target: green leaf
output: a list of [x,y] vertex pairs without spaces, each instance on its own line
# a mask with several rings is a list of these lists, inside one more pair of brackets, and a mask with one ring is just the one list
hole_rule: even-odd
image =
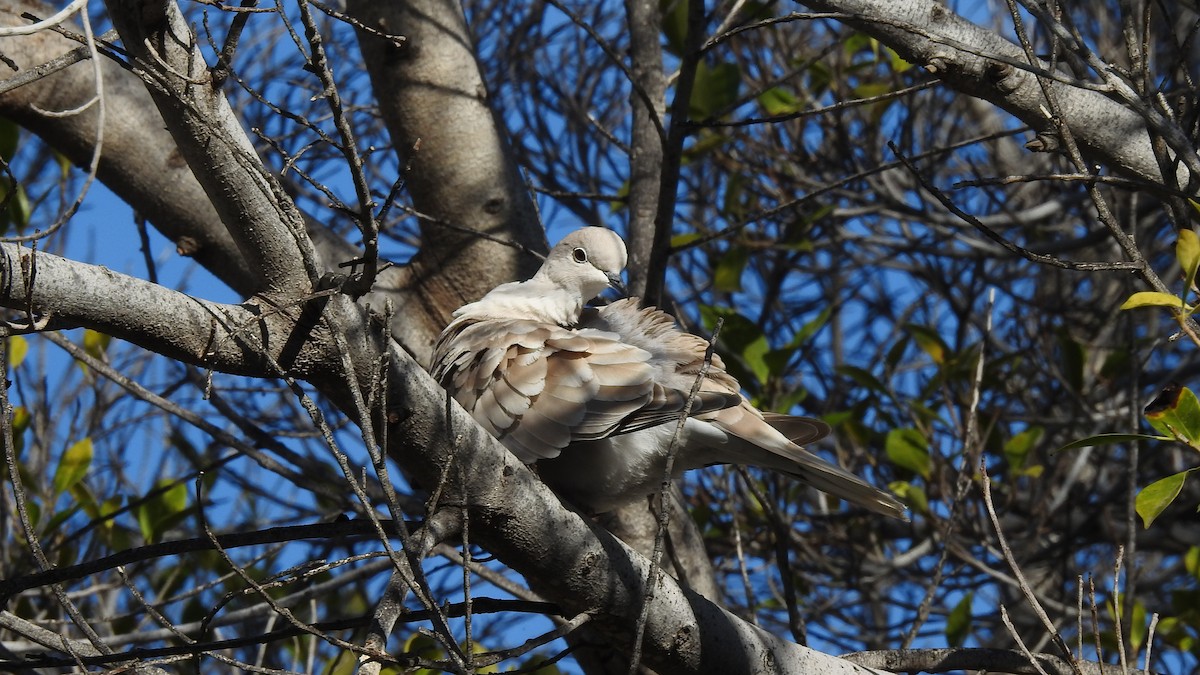
[[[80,504],[68,502],[66,507],[51,514],[48,520],[42,528],[42,536],[49,536],[61,531],[62,524],[81,510]],[[66,564],[70,564],[74,561],[67,561]]]
[[1172,308],[1180,308],[1189,313],[1195,311],[1193,307],[1187,304],[1179,297],[1167,293],[1150,291],[1135,292],[1118,308],[1122,310],[1151,306],[1160,306]]
[[1031,452],[1043,435],[1044,429],[1038,425],[1027,429],[1015,435],[1004,444],[1003,451],[1010,469],[1015,472],[1024,473],[1030,457]]
[[891,67],[895,73],[901,73],[905,72],[913,67],[913,64],[907,61],[896,52],[888,47],[884,47],[885,52],[888,56]]
[[905,481],[892,481],[888,486],[891,491],[914,512],[926,514],[929,513],[928,497],[924,489],[914,483]]
[[744,198],[746,194],[745,186],[749,181],[741,172],[736,172],[728,177],[725,187],[720,215],[733,219],[740,219],[745,212],[748,200]]
[[699,233],[688,233],[686,234],[674,235],[670,240],[670,245],[671,249],[679,249],[701,239],[703,235]]
[[739,247],[733,247],[717,260],[714,272],[714,288],[719,291],[735,292],[741,290],[741,284],[742,274],[748,261],[749,255],[746,249]]
[[889,459],[896,465],[909,470],[919,475],[923,478],[928,479],[931,472],[932,465],[927,438],[917,430],[913,428],[897,428],[888,432],[885,442],[885,450]]
[[741,355],[746,365],[754,374],[760,383],[765,384],[770,380],[771,368],[766,356],[771,352],[767,337],[763,335],[745,347]]
[[866,51],[874,57],[878,55],[878,43],[875,39],[864,33],[857,32],[848,36],[843,42],[843,52],[845,56],[852,60],[854,56],[861,52]]
[[1135,654],[1141,651],[1147,637],[1148,631],[1148,624],[1146,618],[1146,609],[1143,603],[1139,601],[1135,601],[1131,615],[1129,630],[1129,640],[1132,651]]
[[1169,436],[1159,436],[1144,434],[1116,433],[1105,433],[1087,437],[1073,441],[1055,450],[1051,454],[1080,448],[1115,444],[1141,440],[1169,441],[1174,439]]
[[1159,515],[1172,503],[1182,490],[1188,474],[1195,469],[1190,469],[1172,475],[1154,482],[1144,488],[1138,493],[1135,503],[1136,511],[1143,519],[1144,527],[1148,528]]
[[83,339],[83,347],[86,353],[98,359],[102,359],[104,354],[107,350],[111,341],[111,336],[91,329],[85,329]]
[[726,359],[726,365],[734,376],[741,381],[744,386],[753,389],[753,382],[762,383],[768,381],[770,374],[770,365],[766,358],[770,351],[770,346],[765,334],[753,321],[731,309],[708,306],[701,306],[701,317],[704,325],[710,331],[714,329],[718,319],[724,320],[718,343],[719,350]]
[[11,163],[19,146],[21,130],[19,126],[14,122],[6,118],[0,117],[0,158],[6,163]]
[[1179,232],[1176,248],[1177,259],[1184,273],[1185,281],[1184,291],[1185,297],[1192,287],[1196,276],[1197,270],[1200,265],[1200,239],[1193,230],[1185,228]]
[[755,99],[768,115],[773,116],[789,115],[802,109],[803,105],[795,95],[786,89],[778,86],[767,89]]
[[94,451],[91,437],[85,437],[68,448],[61,456],[53,480],[53,487],[56,494],[60,494],[71,488],[85,476],[93,459]]
[[740,69],[735,63],[719,63],[711,67],[702,61],[697,66],[689,108],[689,115],[696,120],[705,120],[726,112],[737,102],[742,77]]
[[17,368],[22,363],[26,356],[29,348],[27,340],[23,336],[16,335],[8,338],[8,364],[10,368]]
[[1100,380],[1113,380],[1123,378],[1129,372],[1131,360],[1131,351],[1127,348],[1113,348],[1105,357],[1098,373]]
[[1185,555],[1185,568],[1195,579],[1200,579],[1200,546],[1191,546]]
[[813,61],[803,70],[807,77],[807,86],[805,89],[809,96],[815,99],[819,99],[829,88],[834,79],[834,73],[829,66],[819,61]]
[[687,25],[689,0],[660,0],[659,5],[662,18],[662,31],[666,40],[667,51],[676,56],[682,56],[686,48]]
[[13,199],[9,202],[8,215],[9,221],[17,226],[18,231],[23,231],[28,226],[32,208],[26,189],[23,185],[18,184]]
[[13,417],[12,426],[14,435],[18,435],[24,432],[28,427],[31,421],[31,416],[27,408],[23,406],[16,406],[13,411]]
[[909,323],[905,328],[909,331],[920,348],[928,354],[936,364],[940,365],[946,362],[949,350],[946,344],[936,332],[927,327]]
[[0,177],[0,207],[0,233],[7,233],[12,225],[16,225],[19,232],[23,231],[28,223],[31,208],[27,193],[22,184],[14,183],[9,177]]
[[1200,451],[1200,401],[1188,387],[1180,387],[1176,390],[1170,386],[1145,409],[1144,416],[1155,429]]
[[163,534],[171,527],[181,520],[186,513],[188,492],[185,483],[163,480],[158,482],[151,492],[151,496],[136,507],[134,511],[141,532],[146,541],[152,543],[160,541]]
[[1058,342],[1061,370],[1068,385],[1076,392],[1082,392],[1084,388],[1084,374],[1087,357],[1086,347],[1064,331],[1058,335]]
[[[13,409],[12,426],[12,431],[15,455],[21,457],[25,444],[24,432],[29,426],[31,422],[31,416],[27,409],[23,406],[18,406]],[[6,474],[7,470],[0,467],[0,474]]]
[[100,516],[100,506],[94,495],[85,483],[76,483],[69,491],[73,502],[87,514],[90,519],[94,519]]
[[889,371],[895,369],[897,365],[903,357],[907,349],[909,343],[908,338],[901,337],[889,349],[884,359],[884,363]]
[[804,345],[821,329],[827,324],[832,314],[832,305],[828,305],[819,312],[817,316],[803,324],[797,331],[789,343],[789,348],[798,348]]
[[884,384],[869,371],[860,367],[849,365],[844,365],[835,367],[835,372],[841,375],[848,377],[860,386],[880,393],[887,392]]
[[711,129],[703,129],[699,135],[694,138],[685,148],[683,154],[683,158],[684,164],[688,164],[707,153],[719,148],[727,143],[730,139],[729,135],[720,134],[715,132]]
[[968,592],[955,606],[948,615],[945,630],[947,641],[950,647],[961,647],[970,631],[972,621],[971,608],[973,601],[973,593]]
[[616,213],[620,212],[626,207],[630,191],[630,181],[626,179],[618,189],[615,199],[609,203],[609,208],[611,212]]

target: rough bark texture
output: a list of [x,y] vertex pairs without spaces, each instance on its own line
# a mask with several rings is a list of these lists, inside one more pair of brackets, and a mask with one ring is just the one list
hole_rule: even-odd
[[655,236],[655,222],[659,207],[665,136],[665,113],[666,77],[663,71],[663,53],[659,33],[661,14],[657,0],[627,0],[625,4],[629,22],[632,83],[630,96],[631,120],[629,192],[628,196],[629,230],[627,239],[629,248],[629,290],[632,295],[645,298],[652,277],[662,277],[664,270],[652,271],[651,266]]
[[[282,306],[255,299],[239,305],[221,304],[195,298],[151,282],[6,242],[0,245],[0,304],[24,313],[23,319],[31,325],[44,323],[47,329],[89,327],[183,362],[224,372],[270,378],[279,374],[272,362],[294,377],[327,380],[332,387],[343,375],[339,364],[329,362],[335,351],[328,332],[317,320],[326,304],[315,301],[307,306]],[[362,320],[341,323],[343,339],[359,353],[369,353],[373,348]]]
[[[803,4],[817,10],[847,13],[846,23],[881,41],[912,63],[919,64],[955,90],[990,101],[1039,131],[1056,132],[1037,75],[1019,67],[1028,62],[1021,47],[982,27],[965,20],[934,0],[899,0],[892,2],[873,2],[869,0],[800,0]],[[1164,182],[1152,145],[1145,118],[1101,92],[1051,80],[1046,84],[1062,109],[1064,119],[1084,155],[1131,175],[1160,186]],[[1177,177],[1179,186],[1190,185],[1187,167],[1179,166]],[[1049,72],[1049,64],[1041,61],[1036,66]]]
[[422,361],[427,360],[433,339],[447,323],[451,310],[476,299],[500,283],[532,275],[541,262],[528,251],[542,252],[546,249],[545,236],[511,155],[506,139],[489,106],[486,87],[481,78],[460,4],[449,0],[423,0],[405,3],[380,3],[352,0],[346,8],[366,24],[403,39],[402,44],[360,31],[360,46],[396,152],[400,154],[406,182],[416,210],[422,214],[422,249],[400,276],[387,283],[415,292],[397,298],[397,313],[405,318],[404,339]]
[[[398,403],[387,411],[392,455],[428,485],[436,485],[443,475],[453,477],[442,489],[445,504],[467,504],[474,539],[527,579],[534,591],[560,604],[569,616],[584,611],[594,614],[592,625],[608,637],[613,646],[628,644],[639,606],[640,595],[650,563],[591,520],[563,507],[555,495],[492,437],[482,430],[459,405],[446,406],[445,393],[408,357],[393,348],[389,399]],[[658,673],[878,673],[789,642],[748,624],[661,574],[654,589],[644,641],[644,662]],[[450,463],[459,470],[446,470]]]
[[319,275],[315,251],[304,232],[303,220],[292,202],[284,197],[266,173],[218,84],[214,82],[189,26],[173,2],[114,0],[108,3],[112,19],[126,50],[150,82],[148,89],[180,151],[207,194],[257,279],[256,291],[290,296],[308,291]]
[[[99,179],[191,257],[210,270],[221,269],[221,278],[244,296],[255,291],[254,276],[228,232],[224,228],[210,198],[204,193],[168,132],[142,81],[106,58],[101,63],[107,109],[103,139],[103,152],[98,170]],[[95,92],[91,63],[86,60],[0,95],[0,113],[38,135],[78,166],[88,166],[96,143],[98,111],[95,106],[77,115],[63,117],[40,114],[34,107],[49,111],[71,109],[87,101]],[[20,66],[14,77],[81,47],[78,43],[46,30],[32,35],[5,39],[4,54]],[[20,0],[0,9],[0,23],[7,26],[29,23],[19,15],[48,16],[54,9],[42,3]]]

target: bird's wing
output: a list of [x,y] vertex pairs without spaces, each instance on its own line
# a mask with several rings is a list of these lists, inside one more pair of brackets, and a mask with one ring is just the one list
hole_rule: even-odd
[[[720,357],[713,354],[701,391],[718,392],[737,397],[737,403],[717,410],[692,410],[697,421],[713,425],[718,434],[696,434],[689,442],[707,446],[695,453],[697,457],[728,463],[757,465],[783,472],[829,494],[885,515],[905,518],[905,507],[891,495],[872,486],[861,478],[799,447],[830,434],[830,427],[820,420],[759,411],[740,395],[740,385],[725,370]],[[651,354],[650,363],[655,369],[657,382],[686,393],[706,362],[708,342],[698,336],[680,331],[671,317],[654,308],[638,309],[635,299],[617,301],[598,310],[591,322],[619,334],[623,342],[638,346]]]
[[[658,381],[650,352],[621,340],[616,333],[588,327],[574,329],[517,319],[457,321],[445,330],[435,347],[434,376],[474,418],[524,462],[554,457],[571,442],[601,439],[611,435],[643,429],[676,419],[686,403],[687,391],[681,392]],[[694,412],[707,412],[738,403],[725,392],[701,392],[693,406]]]
[[641,348],[650,354],[649,362],[655,369],[656,382],[685,393],[690,391],[708,360],[708,368],[700,391],[727,394],[741,400],[740,385],[735,378],[727,373],[721,357],[715,353],[708,355],[709,342],[699,336],[680,330],[671,316],[654,307],[639,308],[637,298],[626,298],[584,314],[582,324],[618,334],[622,342]]

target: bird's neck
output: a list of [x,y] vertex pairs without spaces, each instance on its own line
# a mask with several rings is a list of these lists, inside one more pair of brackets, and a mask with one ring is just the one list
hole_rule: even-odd
[[578,293],[567,291],[546,279],[536,276],[526,281],[508,283],[497,287],[478,301],[465,305],[455,312],[455,318],[486,319],[509,319],[516,318],[570,327],[578,323],[584,304]]

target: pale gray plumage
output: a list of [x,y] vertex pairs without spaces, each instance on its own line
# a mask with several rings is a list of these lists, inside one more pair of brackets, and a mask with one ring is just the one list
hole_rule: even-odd
[[[679,330],[670,316],[654,308],[639,309],[635,299],[624,299],[600,308],[585,307],[587,302],[618,282],[627,259],[624,243],[614,232],[590,226],[571,233],[552,250],[540,270],[530,280],[500,285],[478,301],[461,307],[435,344],[433,375],[475,419],[523,462],[537,464],[540,477],[566,498],[594,512],[607,511],[656,491],[663,475],[669,443],[705,357],[708,341]],[[783,472],[825,492],[885,515],[904,518],[905,509],[895,498],[799,446],[827,435],[830,427],[818,420],[757,411],[741,394],[737,381],[725,371],[721,358],[715,355],[680,437],[673,473],[717,463],[750,464]]]

